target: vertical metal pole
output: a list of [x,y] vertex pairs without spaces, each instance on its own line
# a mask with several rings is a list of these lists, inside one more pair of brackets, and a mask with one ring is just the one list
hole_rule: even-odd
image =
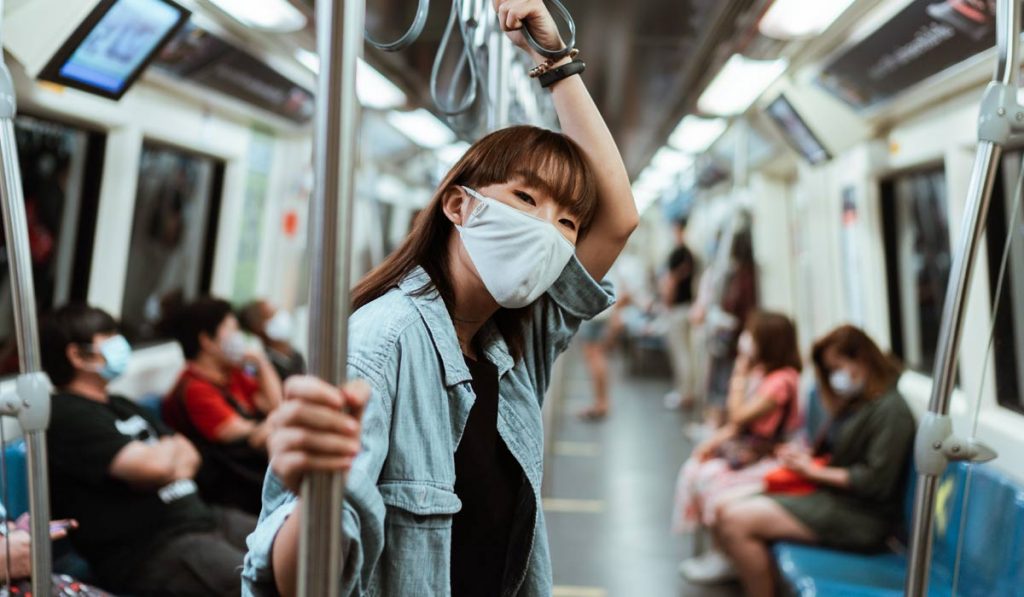
[[[16,110],[16,98],[13,82],[5,63],[0,62],[0,196],[0,204],[9,263],[20,370],[23,375],[38,373],[41,369],[35,295],[32,274],[27,223],[13,120]],[[33,593],[37,595],[49,595],[51,590],[51,545],[48,526],[50,515],[45,430],[48,424],[49,395],[40,398],[45,404],[34,403],[35,408],[44,415],[28,428],[23,425],[28,455],[28,470],[30,503],[31,567]]]
[[[905,587],[906,595],[913,597],[924,597],[928,592],[929,572],[932,548],[933,520],[938,482],[946,463],[945,458],[939,455],[942,444],[938,436],[926,432],[937,428],[952,431],[948,416],[970,283],[991,200],[993,184],[1003,148],[995,142],[983,140],[978,145],[958,248],[955,254],[946,294],[933,374],[933,385],[928,410],[920,426],[915,447],[915,456],[919,470],[915,499],[908,570]],[[995,81],[1015,93],[1019,84],[1020,0],[999,0],[997,6],[997,42],[999,58]],[[1003,107],[992,107],[996,115],[986,114],[987,105],[983,102],[979,133],[983,139],[988,137],[985,119],[1008,117]]]
[[[363,43],[364,0],[338,0],[316,2],[317,42],[320,60],[314,145],[316,181],[312,209],[310,315],[310,368],[312,373],[331,383],[343,384],[347,350],[347,321],[350,301],[351,223],[354,187],[358,108],[356,89],[356,70]],[[298,569],[298,595],[305,597],[330,597],[338,594],[343,554],[341,538],[344,479],[341,474],[313,474],[304,480],[301,492],[301,527]]]
[[489,131],[495,131],[508,126],[511,97],[509,82],[510,66],[513,54],[511,42],[501,29],[497,26],[495,21],[494,27],[490,34],[490,67],[488,71],[488,86],[490,98],[487,116],[487,126]]
[[[969,287],[977,251],[984,228],[992,192],[992,187],[1002,148],[992,143],[982,142],[978,148],[959,246],[955,255],[946,296],[933,375],[934,380],[927,417],[945,416],[948,412],[956,371],[956,366]],[[909,564],[906,582],[906,594],[912,596],[925,596],[927,591],[932,542],[933,518],[939,475],[919,471],[916,490]],[[918,446],[915,451],[919,453],[937,449],[933,446]],[[920,434],[917,442],[930,441],[926,434]]]

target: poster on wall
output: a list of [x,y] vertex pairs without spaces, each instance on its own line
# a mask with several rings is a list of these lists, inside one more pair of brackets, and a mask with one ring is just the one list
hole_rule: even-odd
[[827,65],[817,79],[819,85],[857,109],[870,108],[927,79],[995,45],[995,0],[915,0],[874,32],[840,54]]
[[857,237],[858,227],[858,213],[856,199],[856,191],[851,185],[842,189],[842,216],[840,237],[843,269],[843,283],[850,322],[861,327],[865,324],[863,301],[863,294],[859,245]]

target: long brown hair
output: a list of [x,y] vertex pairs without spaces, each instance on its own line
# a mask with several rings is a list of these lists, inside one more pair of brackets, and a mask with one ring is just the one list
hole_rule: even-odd
[[834,412],[838,405],[829,378],[830,371],[826,367],[824,360],[826,352],[831,349],[835,350],[844,357],[858,362],[866,369],[867,375],[862,400],[871,400],[880,397],[896,384],[902,372],[898,362],[884,354],[871,338],[859,328],[849,325],[845,325],[837,328],[816,342],[813,348],[812,355],[819,384],[822,389],[822,396],[827,407]]
[[793,368],[798,372],[802,370],[802,362],[798,344],[796,327],[790,318],[778,313],[761,311],[753,313],[748,319],[746,327],[752,337],[756,347],[757,361],[764,369],[767,374],[783,368]]
[[[494,132],[477,141],[444,177],[426,208],[417,217],[411,231],[402,244],[380,265],[365,276],[353,289],[353,309],[357,309],[382,296],[395,287],[417,266],[423,267],[432,282],[417,291],[420,296],[437,291],[450,313],[454,307],[454,294],[449,263],[448,241],[455,227],[442,210],[444,197],[458,185],[476,188],[517,180],[543,191],[569,210],[578,219],[578,241],[587,233],[596,208],[596,187],[591,169],[577,144],[562,134],[531,126],[514,126]],[[523,344],[522,322],[529,308],[515,310],[501,309],[494,315],[495,322],[516,360],[522,355]]]

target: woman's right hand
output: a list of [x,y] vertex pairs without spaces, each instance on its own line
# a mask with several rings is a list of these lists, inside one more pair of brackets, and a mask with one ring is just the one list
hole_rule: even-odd
[[298,494],[303,477],[310,472],[348,472],[360,450],[361,418],[371,392],[366,382],[354,381],[340,389],[312,376],[295,376],[288,379],[284,388],[284,402],[269,415],[271,430],[267,442],[271,468],[287,489]]

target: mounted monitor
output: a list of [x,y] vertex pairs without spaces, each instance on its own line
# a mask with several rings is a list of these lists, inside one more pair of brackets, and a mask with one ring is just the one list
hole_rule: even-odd
[[816,165],[830,160],[832,156],[808,126],[785,96],[781,95],[765,107],[765,113],[779,128],[783,136],[793,149],[812,165]]
[[38,78],[118,100],[140,75],[159,50],[188,19],[191,13],[172,0],[102,0],[57,51],[40,74]]

